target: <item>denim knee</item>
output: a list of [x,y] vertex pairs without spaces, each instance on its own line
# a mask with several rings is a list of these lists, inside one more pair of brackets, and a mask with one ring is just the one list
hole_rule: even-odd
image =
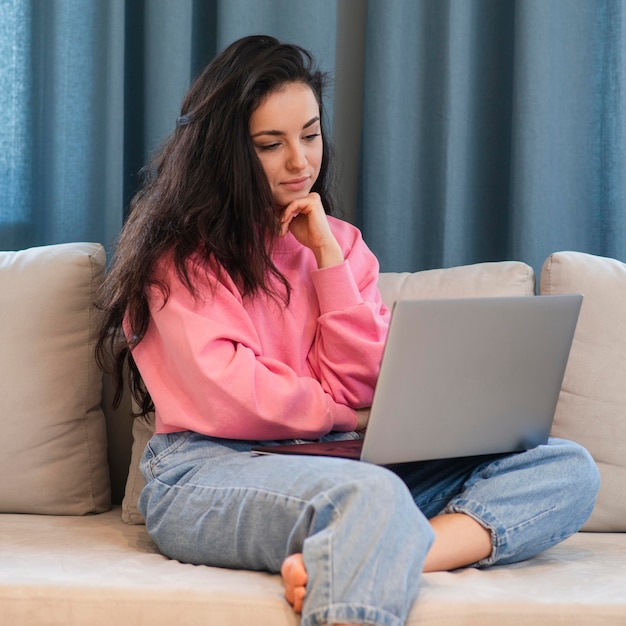
[[600,475],[597,465],[589,452],[582,446],[572,441],[560,439],[550,439],[558,448],[566,474],[562,483],[564,494],[563,498],[565,502],[569,502],[569,506],[572,513],[569,529],[569,535],[577,532],[588,519],[594,507],[600,486]]

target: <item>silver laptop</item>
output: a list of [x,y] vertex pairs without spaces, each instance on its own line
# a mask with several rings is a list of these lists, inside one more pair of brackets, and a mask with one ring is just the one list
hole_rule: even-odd
[[547,442],[583,297],[578,295],[412,300],[401,300],[395,304],[364,440],[324,442],[254,448],[256,452],[343,456],[382,465],[406,462],[521,451]]

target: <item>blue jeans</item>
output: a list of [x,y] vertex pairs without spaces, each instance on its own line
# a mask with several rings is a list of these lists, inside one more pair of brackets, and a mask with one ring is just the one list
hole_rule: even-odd
[[464,512],[492,531],[493,553],[477,566],[518,561],[546,549],[577,531],[591,513],[599,483],[597,468],[588,453],[577,444],[554,438],[546,445],[518,454],[405,464],[386,468],[343,459],[297,456],[260,456],[249,451],[256,442],[220,440],[189,432],[153,436],[146,449],[141,467],[147,483],[138,502],[149,533],[163,554],[183,562],[278,572],[285,557],[301,551],[309,577],[302,615],[302,626],[310,626],[338,622],[392,626],[401,626],[417,596],[424,560],[434,538],[428,519],[441,512]]

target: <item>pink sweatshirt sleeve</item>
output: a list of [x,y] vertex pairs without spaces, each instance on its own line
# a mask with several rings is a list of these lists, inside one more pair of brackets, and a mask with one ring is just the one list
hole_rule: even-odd
[[165,304],[155,288],[151,305],[152,318],[146,335],[132,353],[157,409],[157,431],[164,432],[186,429],[221,438],[256,439],[317,438],[333,430],[349,431],[356,427],[356,414],[353,409],[338,401],[314,377],[299,375],[282,361],[264,356],[260,338],[234,286],[219,284],[202,299],[193,298],[171,270],[166,277],[171,291]]
[[370,406],[386,339],[390,313],[382,301],[377,285],[379,268],[377,260],[362,240],[359,233],[355,231],[357,236],[349,249],[344,251],[347,260],[341,265],[314,271],[312,277],[320,307],[320,315],[316,340],[309,358],[311,367],[322,382],[322,386],[337,402],[358,408]]

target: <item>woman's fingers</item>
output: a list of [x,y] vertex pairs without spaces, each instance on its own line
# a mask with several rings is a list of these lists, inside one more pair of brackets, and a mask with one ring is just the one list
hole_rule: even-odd
[[281,235],[285,235],[289,230],[305,246],[312,248],[321,246],[331,237],[333,237],[319,194],[311,192],[306,198],[295,200],[286,207],[282,216]]

